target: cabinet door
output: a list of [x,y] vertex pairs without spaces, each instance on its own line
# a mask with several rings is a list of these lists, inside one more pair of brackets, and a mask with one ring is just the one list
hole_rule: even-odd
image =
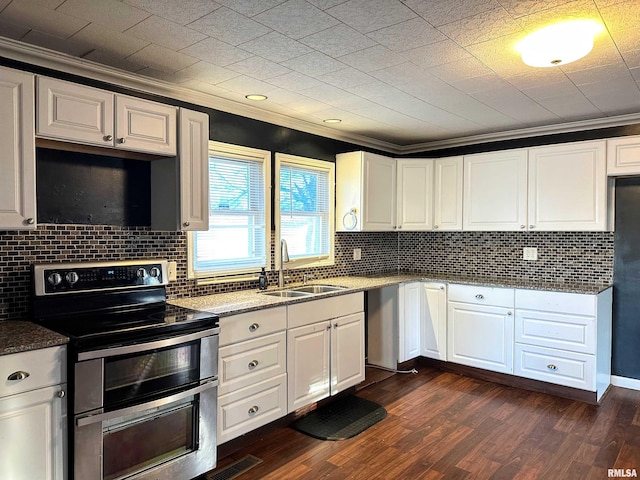
[[607,174],[611,176],[640,174],[640,136],[631,136],[629,137],[623,137],[607,140]]
[[37,77],[37,129],[36,134],[39,136],[79,143],[110,147],[114,146],[114,95],[107,91],[63,81],[44,77]]
[[177,114],[176,107],[161,104],[128,96],[116,95],[115,107],[116,111],[116,134],[115,147],[123,149],[165,155],[176,155],[177,150],[176,131],[176,122]]
[[433,226],[433,185],[434,161],[430,159],[415,159],[411,160],[397,160],[397,221],[399,229],[408,230],[431,230]]
[[447,337],[446,326],[447,304],[446,285],[439,283],[422,283],[423,293],[423,301],[420,330],[421,332],[421,355],[425,357],[443,360],[447,359],[446,350]]
[[365,380],[364,312],[351,315],[332,320],[331,339],[331,396],[359,383]]
[[403,362],[418,357],[421,349],[420,340],[420,334],[422,310],[423,299],[422,298],[422,286],[421,282],[412,282],[400,285],[398,293],[399,295],[399,328],[398,332],[399,342],[398,361]]
[[526,229],[527,202],[527,150],[510,150],[510,151],[464,156],[464,171],[463,230],[496,231],[521,230]]
[[32,75],[0,67],[0,143],[2,147],[0,155],[0,229],[34,229],[36,217],[34,119],[34,79]]
[[59,386],[48,387],[6,397],[0,399],[0,450],[4,459],[0,464],[0,478],[15,480],[66,480],[66,432],[67,428],[66,417],[66,398],[60,398],[58,394],[66,388],[64,384]]
[[396,163],[395,159],[390,158],[364,152],[363,157],[363,184],[362,229],[372,231],[387,231],[396,229]]
[[289,413],[304,406],[329,396],[330,390],[330,354],[331,324],[328,320],[314,324],[291,329],[287,332],[287,361],[288,383],[288,407]]
[[503,373],[513,373],[514,320],[512,310],[506,308],[453,302],[449,302],[448,309],[447,333],[448,339],[448,360],[453,362]]
[[181,230],[188,230],[207,231],[209,227],[209,168],[208,151],[209,129],[209,116],[204,113],[180,109],[180,139],[179,152],[181,223]]
[[535,148],[529,150],[528,230],[565,231],[583,231],[588,230],[605,231],[607,227],[607,187],[606,164],[606,141],[595,141]]
[[463,198],[463,156],[443,158],[435,160],[434,183],[434,230],[462,230]]

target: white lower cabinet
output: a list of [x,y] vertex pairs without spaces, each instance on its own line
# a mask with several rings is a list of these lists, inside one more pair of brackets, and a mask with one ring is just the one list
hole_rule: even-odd
[[398,335],[399,341],[398,362],[403,362],[419,357],[421,348],[420,336],[421,322],[423,310],[423,295],[421,282],[411,282],[399,285],[398,295],[399,299],[398,306],[399,314],[398,312],[399,322]]
[[0,450],[4,459],[0,464],[0,478],[15,480],[65,480],[67,475],[66,457],[67,445],[66,378],[66,347],[54,347],[45,349],[3,356],[0,372],[4,380],[0,392]]
[[447,327],[447,357],[449,361],[466,365],[503,373],[513,373],[513,348],[514,328],[513,303],[514,293],[513,289],[480,287],[449,284],[449,293]]

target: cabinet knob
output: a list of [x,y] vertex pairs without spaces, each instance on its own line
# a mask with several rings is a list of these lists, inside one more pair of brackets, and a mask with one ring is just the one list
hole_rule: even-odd
[[479,300],[480,300],[484,299],[484,295],[480,294],[475,295],[475,298]]
[[257,367],[259,363],[258,360],[252,360],[250,363],[249,361],[248,368],[251,370]]
[[535,225],[529,225],[529,229],[534,229],[535,227]]
[[124,144],[126,140],[125,139],[124,137],[120,137],[122,138],[118,138],[118,143],[120,144]]
[[255,414],[259,411],[259,407],[254,405],[248,410],[248,414],[250,415],[254,415]]
[[333,327],[334,329],[338,328],[339,324],[338,323],[334,323]]
[[16,371],[8,376],[6,380],[13,381],[20,381],[25,379],[31,375],[28,372],[24,371]]
[[512,316],[513,313],[510,311],[508,311],[507,314],[508,316]]
[[326,328],[326,330],[330,330],[331,329],[331,325],[328,325]]
[[438,225],[434,225],[433,228],[433,229],[437,229],[440,227]]
[[526,227],[526,225],[520,225],[520,229],[525,229]]
[[440,286],[439,288],[440,290],[444,290],[446,288],[444,286]]
[[186,227],[189,227],[190,226],[190,222],[188,221],[187,221],[182,224]]
[[66,394],[67,393],[63,390],[62,390],[58,392],[57,395],[60,398],[64,398]]
[[557,370],[557,366],[553,364],[549,364],[548,366],[547,364],[547,368],[550,370],[555,371]]
[[104,141],[111,142],[113,140],[113,136],[111,135],[105,135],[103,138]]
[[25,221],[27,224],[32,225],[35,223],[35,219],[30,217],[31,218],[27,218]]
[[259,329],[259,325],[258,323],[254,323],[249,326],[249,330],[250,332],[254,332]]

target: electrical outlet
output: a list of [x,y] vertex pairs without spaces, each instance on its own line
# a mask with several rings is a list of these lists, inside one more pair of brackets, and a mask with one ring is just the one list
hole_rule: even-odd
[[171,261],[169,262],[168,263],[168,281],[172,282],[177,280],[177,262]]
[[537,247],[524,247],[523,250],[523,259],[526,260],[531,260],[533,261],[538,259],[537,251]]
[[353,259],[357,261],[357,260],[361,260],[361,248],[354,248],[353,253]]

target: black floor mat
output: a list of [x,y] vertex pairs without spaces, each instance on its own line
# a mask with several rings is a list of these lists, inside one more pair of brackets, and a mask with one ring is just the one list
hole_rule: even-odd
[[353,437],[385,418],[387,413],[383,407],[373,402],[354,396],[348,396],[321,407],[293,423],[291,427],[310,436],[323,440],[341,440]]

